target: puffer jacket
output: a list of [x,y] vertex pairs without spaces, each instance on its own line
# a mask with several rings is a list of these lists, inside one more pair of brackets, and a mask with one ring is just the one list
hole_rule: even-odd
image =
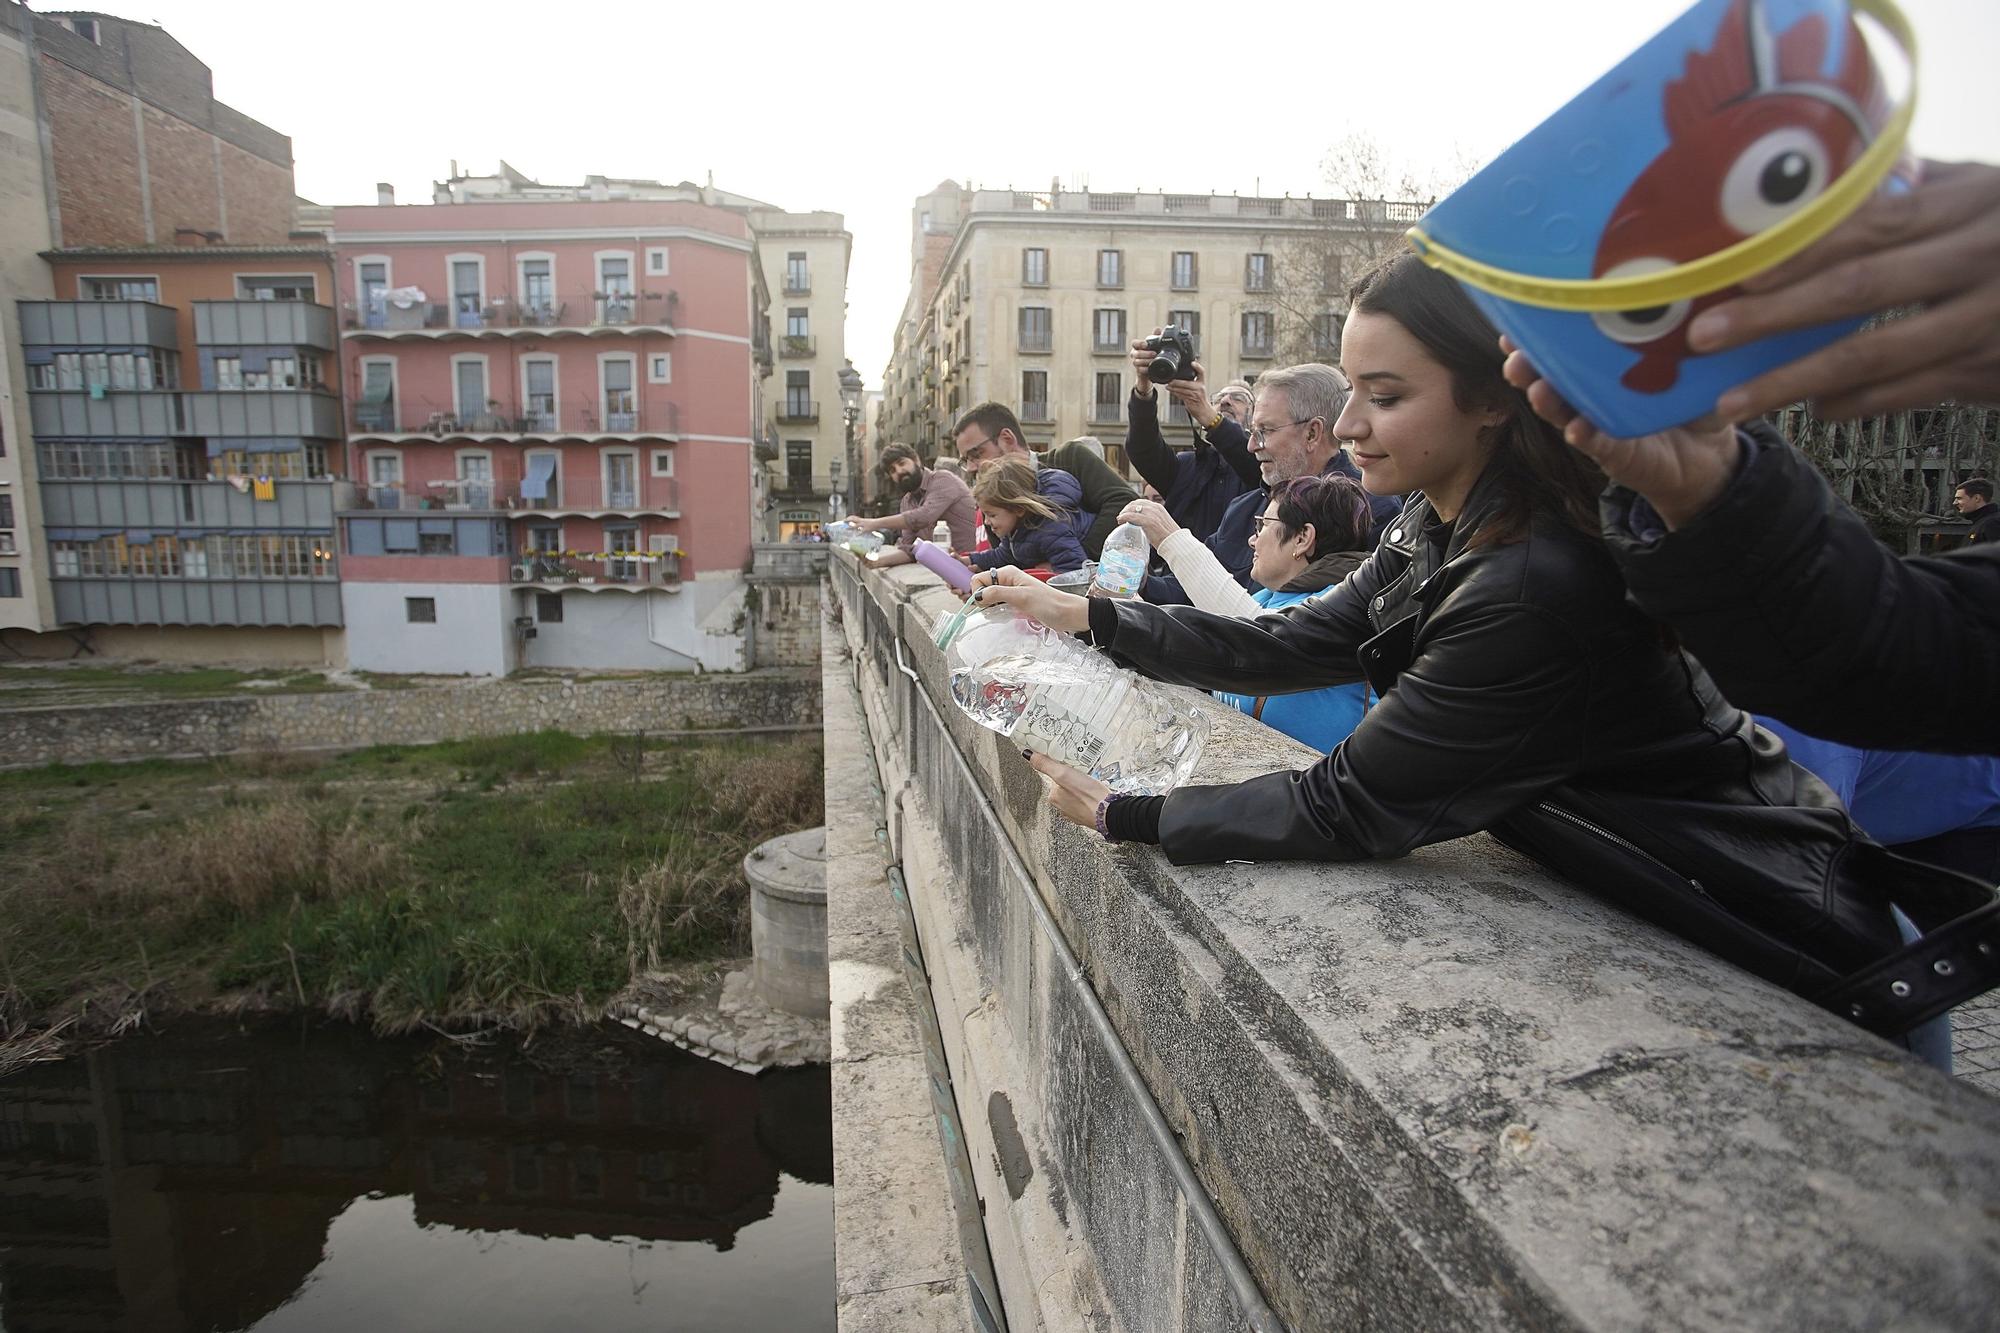
[[[1457,524],[1446,523],[1419,497],[1392,523],[1374,557],[1332,592],[1283,611],[1242,620],[1125,601],[1092,603],[1092,637],[1116,659],[1153,677],[1202,688],[1273,694],[1366,679],[1380,698],[1338,750],[1306,771],[1276,773],[1231,786],[1177,788],[1157,808],[1158,841],[1172,861],[1389,858],[1482,828],[1599,895],[1880,1033],[1898,1033],[1993,984],[1992,968],[1956,954],[1935,974],[1938,947],[1974,952],[1963,923],[2000,924],[1992,890],[1955,874],[1905,861],[1865,839],[1825,784],[1790,762],[1780,741],[1722,698],[1693,659],[1666,646],[1661,629],[1627,603],[1617,569],[1601,542],[1545,519],[1518,542],[1470,546],[1465,538],[1495,513],[1500,497],[1491,472],[1475,485]],[[1888,906],[1893,900],[1933,939],[1904,948]]]

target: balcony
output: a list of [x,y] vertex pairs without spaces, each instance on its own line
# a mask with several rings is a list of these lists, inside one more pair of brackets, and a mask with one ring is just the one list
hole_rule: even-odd
[[679,434],[677,402],[634,399],[610,403],[557,405],[532,397],[524,410],[519,404],[490,401],[485,412],[463,415],[451,404],[415,399],[396,401],[348,400],[347,409],[348,437],[353,440],[379,439],[388,441],[469,440],[502,442],[569,439],[676,440]]
[[1093,401],[1089,420],[1094,424],[1114,424],[1123,420],[1125,403],[1121,400],[1114,402]]
[[173,307],[142,301],[95,302],[81,301],[22,301],[18,303],[23,346],[54,346],[77,349],[96,347],[178,349],[177,313]]
[[339,439],[339,400],[330,393],[305,390],[217,390],[184,392],[189,433],[205,437],[294,438]]
[[782,294],[788,296],[806,296],[811,294],[812,288],[809,274],[788,273],[783,281]]
[[188,433],[187,418],[181,392],[173,390],[116,390],[99,388],[91,390],[33,390],[28,393],[32,434],[41,438],[159,438]]
[[330,573],[315,577],[162,577],[146,575],[51,577],[56,621],[70,625],[337,627],[342,624],[341,589]]
[[44,480],[40,487],[43,521],[48,527],[160,530],[190,529],[205,530],[272,528],[331,529],[334,510],[332,479],[279,479],[275,482],[272,499],[260,500],[223,480]]
[[839,481],[832,473],[810,473],[801,471],[778,473],[771,477],[770,491],[773,498],[788,499],[802,499],[810,497],[824,497],[839,489]]
[[584,591],[640,591],[650,588],[677,588],[682,584],[681,557],[673,552],[631,552],[631,559],[590,559],[543,552],[527,552],[510,563],[510,583],[545,588],[578,588]]
[[334,310],[327,306],[303,302],[253,301],[193,301],[192,305],[197,343],[204,346],[261,346],[311,348],[332,351],[337,344]]
[[1019,419],[1024,423],[1047,423],[1053,420],[1049,403],[1047,401],[1023,400],[1020,405]]
[[600,476],[566,479],[559,475],[533,482],[511,466],[499,469],[495,477],[474,480],[442,479],[429,482],[362,487],[354,497],[352,510],[445,511],[489,512],[516,515],[650,515],[674,517],[681,513],[678,479],[646,476],[632,480],[607,482]]
[[815,357],[817,353],[817,341],[814,337],[803,335],[786,335],[778,341],[778,354],[783,359],[803,359]]
[[636,332],[675,334],[679,311],[678,290],[662,289],[631,292],[593,290],[515,298],[504,294],[483,303],[476,298],[460,297],[445,301],[423,301],[401,306],[387,300],[345,303],[342,308],[343,338],[385,341],[528,338],[573,335],[592,336]]
[[760,462],[777,462],[782,456],[782,448],[774,427],[766,425],[764,432],[756,441],[754,447],[755,459]]
[[776,415],[776,421],[780,424],[809,424],[818,422],[820,415],[818,402],[801,399],[788,398],[779,405]]

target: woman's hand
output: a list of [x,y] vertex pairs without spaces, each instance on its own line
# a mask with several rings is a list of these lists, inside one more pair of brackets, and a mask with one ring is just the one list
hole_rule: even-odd
[[1048,797],[1050,805],[1064,818],[1086,829],[1096,830],[1096,811],[1110,791],[1108,785],[1070,766],[1042,754],[1024,752],[1031,766],[1053,782]]
[[1118,515],[1119,522],[1136,524],[1140,527],[1155,550],[1180,527],[1161,503],[1150,500],[1136,499],[1127,504]]
[[1597,463],[1610,480],[1638,492],[1650,502],[1670,529],[1682,527],[1720,496],[1737,471],[1743,453],[1733,425],[1710,418],[1659,434],[1628,439],[1607,437],[1568,405],[1513,342],[1504,335],[1499,342],[1507,355],[1502,371],[1509,383],[1523,390],[1536,414],[1562,429],[1565,442]]
[[1050,628],[1074,634],[1086,633],[1089,623],[1087,599],[1048,586],[1012,565],[975,575],[969,598],[978,607],[1004,605]]
[[1903,307],[1922,306],[1916,313],[1854,334],[1723,393],[1716,406],[1722,420],[1738,421],[1808,399],[1823,419],[1848,419],[1936,405],[1947,399],[1963,404],[2000,405],[2000,167],[1979,163],[1924,163],[1920,183],[1905,194],[1877,194],[1823,239],[1791,259],[1741,284],[1745,293],[1700,314],[1688,329],[1689,346],[1700,354],[1717,352],[1786,331]]

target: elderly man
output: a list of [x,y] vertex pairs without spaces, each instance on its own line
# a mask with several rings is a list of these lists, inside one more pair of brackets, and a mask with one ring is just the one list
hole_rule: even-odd
[[[1250,588],[1251,536],[1255,520],[1267,506],[1270,489],[1301,476],[1334,473],[1360,479],[1331,430],[1345,405],[1350,387],[1338,368],[1318,363],[1306,363],[1263,374],[1258,381],[1248,437],[1250,454],[1259,465],[1262,485],[1232,499],[1206,545],[1239,583]],[[1156,549],[1181,527],[1162,505],[1141,501],[1127,507],[1122,519],[1140,524]],[[1191,600],[1173,575],[1150,576],[1141,592],[1143,599],[1158,604],[1188,604]],[[1371,515],[1378,533],[1385,520],[1400,511],[1401,501],[1394,496],[1370,496]]]
[[955,424],[952,432],[959,459],[974,477],[984,464],[1012,452],[1026,456],[1039,468],[1052,467],[1073,475],[1081,486],[1083,510],[1095,518],[1081,539],[1085,552],[1092,560],[1100,556],[1106,538],[1118,526],[1120,510],[1137,498],[1137,492],[1081,443],[1075,440],[1039,456],[1027,447],[1016,414],[998,402],[987,402],[970,409]]
[[895,533],[895,547],[905,554],[900,560],[883,553],[876,563],[904,563],[915,540],[931,537],[939,520],[948,524],[951,550],[970,551],[976,544],[976,505],[965,482],[950,472],[924,468],[914,450],[905,445],[893,444],[882,450],[878,465],[900,497],[898,514],[876,518],[857,518],[850,521],[859,529]]

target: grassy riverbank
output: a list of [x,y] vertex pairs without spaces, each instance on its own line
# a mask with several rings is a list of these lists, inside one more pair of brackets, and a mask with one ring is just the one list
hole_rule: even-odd
[[74,1020],[87,1030],[129,1024],[150,1010],[306,1006],[369,1019],[385,1031],[494,1022],[525,1026],[559,1016],[590,1017],[637,973],[673,963],[747,953],[747,904],[739,860],[757,841],[822,819],[818,741],[636,744],[628,739],[544,733],[423,747],[380,747],[339,756],[272,755],[204,762],[56,767],[0,774],[0,1036],[28,1036]]

